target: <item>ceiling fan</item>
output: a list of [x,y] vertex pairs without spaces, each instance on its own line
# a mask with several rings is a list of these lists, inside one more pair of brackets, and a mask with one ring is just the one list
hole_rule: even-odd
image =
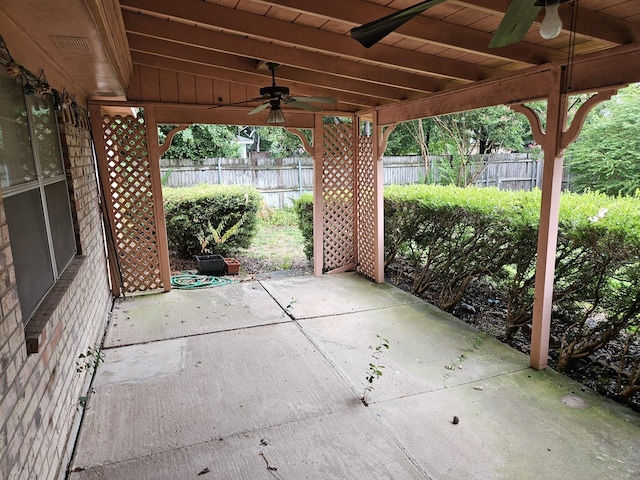
[[336,99],[328,97],[291,96],[289,88],[285,86],[276,85],[275,74],[275,70],[281,65],[271,62],[265,63],[271,72],[272,81],[272,85],[260,88],[260,97],[241,102],[234,104],[228,104],[224,106],[244,104],[259,101],[264,102],[249,112],[248,115],[253,115],[261,112],[267,108],[270,107],[266,122],[268,124],[285,124],[286,122],[282,108],[282,103],[288,106],[315,112],[321,110],[311,103],[329,103],[333,104],[338,103]]
[[[537,17],[542,7],[546,9],[545,17],[541,24],[540,31],[541,36],[546,39],[554,38],[561,32],[562,24],[558,14],[558,5],[569,0],[512,0],[512,1],[503,18],[489,45],[492,48],[505,46],[522,40]],[[351,36],[367,48],[372,46],[405,23],[429,8],[442,3],[447,0],[427,0],[355,28],[350,31]]]

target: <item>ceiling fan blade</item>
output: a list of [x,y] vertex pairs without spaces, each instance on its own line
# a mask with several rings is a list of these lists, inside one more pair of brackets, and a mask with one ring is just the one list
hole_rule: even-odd
[[270,101],[268,102],[266,102],[260,105],[248,113],[248,115],[251,115],[256,114],[264,110],[271,105]]
[[256,97],[258,98],[254,98],[242,101],[231,103],[221,104],[217,104],[213,105],[208,109],[213,109],[225,107],[236,106],[246,105],[248,103],[252,103],[258,101],[262,101],[266,99],[266,97]]
[[292,107],[306,110],[314,112],[320,111],[320,108],[317,107],[313,105],[306,103],[297,101],[293,100],[295,101],[289,101],[285,102],[287,105]]
[[370,47],[405,23],[429,8],[438,4],[442,3],[447,0],[427,0],[379,19],[354,28],[350,32],[351,36],[362,44],[366,48]]
[[492,39],[489,45],[490,48],[502,47],[522,40],[525,36],[538,15],[542,7],[535,5],[535,0],[512,0],[512,1]]
[[329,103],[333,104],[338,103],[336,99],[329,97],[321,97],[299,96],[288,96],[285,101],[288,103],[288,100],[292,100],[297,102],[312,103]]

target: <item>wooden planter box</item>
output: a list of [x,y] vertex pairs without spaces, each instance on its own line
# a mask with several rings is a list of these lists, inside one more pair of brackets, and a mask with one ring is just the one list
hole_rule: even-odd
[[200,256],[196,255],[195,257],[199,273],[207,275],[213,275],[215,276],[224,275],[225,271],[225,259],[220,255],[204,255]]
[[240,265],[241,265],[239,261],[234,258],[224,258],[224,261],[226,269],[226,273],[229,275],[236,275],[239,273]]

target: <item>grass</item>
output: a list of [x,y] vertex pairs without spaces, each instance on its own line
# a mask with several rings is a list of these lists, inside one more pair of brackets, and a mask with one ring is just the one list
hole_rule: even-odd
[[303,247],[303,237],[297,225],[297,218],[292,209],[275,209],[264,206],[258,214],[258,225],[256,234],[250,247],[241,253],[243,263],[254,262],[260,265],[262,270],[273,271],[306,268],[309,264],[305,257]]

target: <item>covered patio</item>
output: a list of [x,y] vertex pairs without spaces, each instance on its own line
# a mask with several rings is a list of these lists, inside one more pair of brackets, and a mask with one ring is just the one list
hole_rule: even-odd
[[[306,478],[637,478],[638,417],[547,370],[561,173],[565,148],[577,137],[589,110],[628,84],[640,81],[640,3],[636,0],[580,0],[561,2],[559,35],[545,39],[538,35],[546,13],[531,0],[232,0],[3,0],[0,4],[0,76],[19,109],[5,114],[2,137],[25,131],[26,97],[47,97],[60,135],[60,146],[36,144],[24,163],[38,166],[38,150],[59,152],[65,169],[55,174],[68,182],[49,203],[70,210],[66,232],[76,247],[66,270],[51,257],[51,276],[33,308],[23,310],[18,290],[31,291],[32,282],[15,271],[31,272],[29,251],[17,262],[21,239],[42,225],[48,237],[38,253],[50,253],[58,223],[43,216],[23,226],[23,215],[4,213],[23,188],[0,188],[3,291],[0,324],[0,477],[58,479],[65,468],[81,415],[85,418],[70,478]],[[545,151],[530,359],[522,356],[383,283],[384,231],[381,160],[389,134],[400,122],[494,105],[508,105],[529,118],[535,139]],[[193,123],[270,125],[279,106],[290,130],[297,132],[314,161],[314,278],[274,279],[189,294],[172,290],[158,160],[171,141],[158,139],[158,125],[174,125],[174,133]],[[119,298],[106,338],[107,360],[92,383],[95,390],[85,411],[77,403],[91,377],[75,368],[78,355],[101,338],[112,297]],[[430,7],[368,48],[351,35],[353,29],[420,3]],[[382,378],[375,382],[368,409],[358,399],[378,333],[391,341]],[[521,38],[505,46],[490,45],[513,5],[528,12]],[[532,101],[546,101],[545,119],[529,107]],[[32,192],[46,204],[44,180]],[[306,101],[318,108],[292,108]],[[143,298],[138,292],[166,291]],[[278,64],[274,78],[268,65]]]
[[[105,340],[106,361],[96,373],[71,467],[70,480],[109,478],[162,479],[192,478],[233,479],[528,479],[636,479],[640,466],[640,415],[607,400],[554,371],[531,371],[527,357],[409,294],[387,284],[375,284],[355,273],[318,277],[277,277],[197,291],[174,290],[166,294],[128,298],[117,301]],[[384,366],[382,377],[374,381],[367,408],[360,402],[370,361]],[[389,340],[390,347],[376,360],[371,357],[380,341],[377,334]]]

